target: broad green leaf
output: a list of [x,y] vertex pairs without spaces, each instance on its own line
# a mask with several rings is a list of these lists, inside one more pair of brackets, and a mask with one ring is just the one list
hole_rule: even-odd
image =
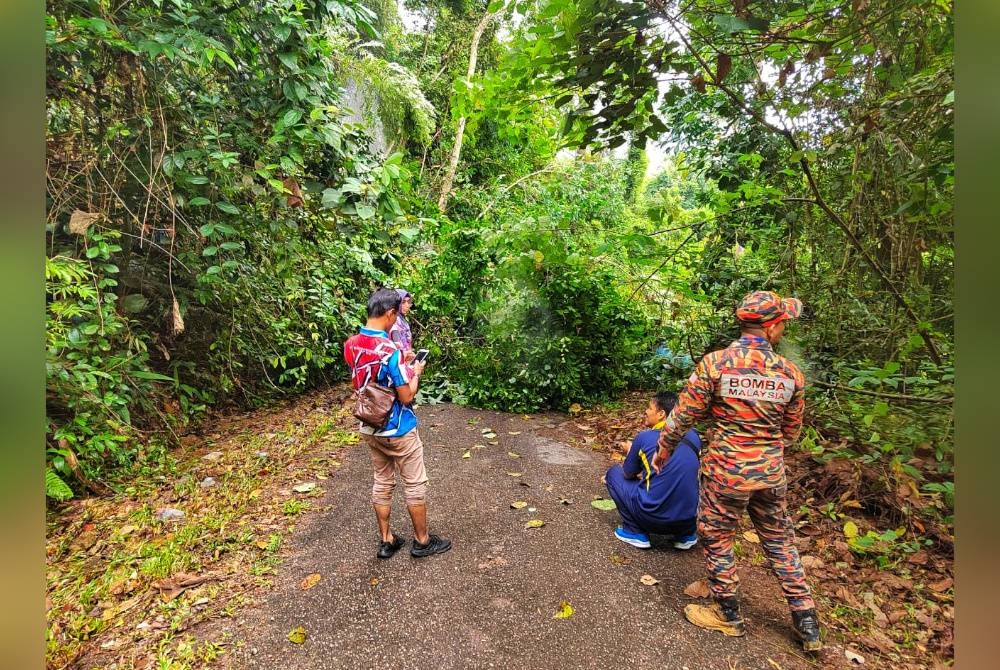
[[157,373],[148,371],[138,370],[131,373],[132,376],[140,379],[144,379],[158,381],[175,382],[172,377]]
[[767,30],[769,26],[769,22],[765,20],[754,17],[749,17],[745,18],[728,15],[717,14],[713,18],[714,22],[724,31],[732,33],[752,30],[754,31],[763,32]]
[[121,303],[123,309],[130,313],[140,313],[147,307],[149,300],[141,294],[130,294],[123,297]]
[[291,53],[278,53],[277,57],[286,67],[293,71],[298,71],[299,68],[298,63],[298,58],[297,54]]
[[616,510],[616,506],[614,500],[601,498],[602,499],[593,500],[591,503],[592,507],[604,511]]

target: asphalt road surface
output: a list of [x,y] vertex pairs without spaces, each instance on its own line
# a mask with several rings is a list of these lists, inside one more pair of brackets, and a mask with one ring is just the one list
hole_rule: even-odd
[[[747,669],[786,670],[811,667],[791,638],[790,621],[775,580],[764,567],[740,560],[748,636],[736,639],[694,627],[683,618],[684,587],[705,575],[701,548],[676,552],[665,538],[654,537],[654,548],[645,551],[622,544],[611,534],[619,521],[616,512],[593,509],[591,499],[608,494],[599,480],[609,464],[604,454],[558,440],[561,415],[525,417],[437,404],[417,409],[430,481],[428,497],[431,532],[450,538],[455,544],[449,553],[420,559],[409,556],[409,543],[389,561],[376,560],[377,536],[370,500],[372,478],[368,450],[362,445],[350,448],[338,475],[324,482],[328,512],[306,514],[293,535],[272,591],[238,615],[231,629],[238,643],[225,656],[231,668],[275,669],[394,668],[405,669],[500,668],[504,670],[568,668]],[[409,540],[413,535],[398,486],[391,527]],[[298,584],[311,572],[323,575],[319,585],[304,591]],[[308,634],[302,645],[289,642],[287,633],[300,625]],[[554,618],[565,601],[574,613],[565,619]],[[543,528],[524,528],[529,519],[543,519]],[[639,581],[647,573],[660,581],[651,587]],[[484,427],[495,431],[494,445],[481,433]],[[512,509],[513,501],[526,501],[529,507]]]

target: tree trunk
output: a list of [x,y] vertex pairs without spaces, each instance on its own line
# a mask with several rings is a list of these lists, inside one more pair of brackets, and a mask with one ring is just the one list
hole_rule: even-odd
[[[438,203],[439,210],[442,214],[446,212],[447,198],[451,192],[460,156],[466,122],[467,118],[463,115],[458,121],[454,143],[449,159],[448,167],[442,185]],[[480,39],[488,24],[497,13],[487,12],[477,26],[473,34],[470,49],[470,56],[466,79],[470,83],[475,73]]]

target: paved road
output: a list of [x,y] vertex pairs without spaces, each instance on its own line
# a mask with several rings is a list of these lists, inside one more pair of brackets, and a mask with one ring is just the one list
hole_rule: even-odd
[[[450,669],[455,668],[578,668],[749,669],[786,670],[809,667],[795,652],[784,604],[774,581],[760,567],[743,567],[748,635],[738,640],[695,628],[683,619],[684,586],[704,575],[700,549],[680,553],[662,541],[645,551],[626,546],[612,536],[618,515],[592,508],[592,497],[606,493],[599,479],[608,465],[603,455],[554,440],[561,417],[507,415],[439,404],[418,409],[431,485],[429,492],[431,530],[455,541],[450,553],[423,559],[410,558],[407,547],[389,561],[377,561],[375,524],[369,503],[371,475],[368,453],[361,445],[348,451],[340,475],[325,482],[330,513],[308,515],[296,531],[272,592],[263,597],[258,607],[239,614],[234,631],[240,644],[227,655],[231,667],[306,670],[336,668]],[[409,538],[412,533],[398,489],[392,526]],[[302,645],[291,644],[285,636],[299,625],[309,634]],[[322,573],[322,582],[303,592],[298,583],[309,573]],[[575,610],[569,619],[553,619],[563,600]],[[493,428],[499,444],[489,446],[480,429]],[[514,500],[526,500],[535,511],[510,509]],[[524,523],[534,517],[546,521],[543,528],[526,529]],[[661,580],[655,587],[639,583],[645,573]],[[461,454],[475,444],[485,445],[466,459]]]

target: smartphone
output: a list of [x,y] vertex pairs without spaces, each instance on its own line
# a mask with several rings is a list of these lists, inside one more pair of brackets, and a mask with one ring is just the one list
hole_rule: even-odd
[[425,349],[419,349],[415,355],[414,362],[421,362],[425,360],[429,353],[429,350]]

